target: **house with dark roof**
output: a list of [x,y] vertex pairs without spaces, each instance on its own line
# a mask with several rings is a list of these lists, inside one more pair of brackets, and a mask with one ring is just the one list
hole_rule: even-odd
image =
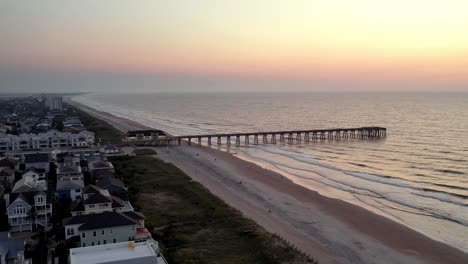
[[106,178],[97,182],[96,185],[102,189],[108,190],[110,194],[115,195],[121,194],[126,192],[128,190],[127,189],[122,181],[118,179],[114,178]]
[[72,216],[100,213],[107,212],[118,212],[133,211],[133,208],[129,201],[124,201],[118,197],[111,195],[108,190],[102,189],[95,185],[87,185],[83,190],[82,194],[82,198],[72,203],[71,208],[71,212]]
[[92,176],[96,181],[97,182],[105,180],[110,179],[116,178],[115,173],[111,171],[98,171],[100,170],[93,172]]
[[49,169],[50,155],[46,153],[36,153],[32,154],[25,154],[24,157],[24,162],[26,169],[30,169],[32,168],[39,169],[43,169],[47,174],[49,171]]
[[0,159],[0,166],[1,168],[5,168],[16,169],[17,167],[20,162],[19,160],[8,157],[7,157]]
[[104,244],[121,242],[134,240],[137,234],[137,229],[140,223],[130,217],[118,212],[104,212],[104,213],[80,215],[67,218],[62,221],[65,228],[65,238],[68,239],[77,236],[80,238],[80,243],[82,247],[99,245]]
[[8,217],[8,221],[10,228],[10,232],[29,232],[34,230],[39,226],[48,227],[52,213],[52,203],[47,198],[47,194],[44,192],[24,192],[22,193],[13,193],[5,194],[4,197],[6,204]]
[[110,162],[103,160],[97,160],[95,161],[89,162],[88,166],[89,170],[90,173],[92,174],[99,171],[100,172],[104,172],[102,171],[114,173],[115,172],[114,167]]
[[119,153],[120,151],[118,147],[116,145],[112,144],[107,144],[105,145],[100,149],[102,153],[108,154],[112,154]]

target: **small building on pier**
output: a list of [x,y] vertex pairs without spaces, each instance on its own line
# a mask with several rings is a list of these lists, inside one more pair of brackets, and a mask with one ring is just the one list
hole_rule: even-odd
[[131,131],[127,132],[126,139],[126,140],[129,144],[138,145],[164,145],[168,144],[172,141],[172,137],[163,131],[161,130],[138,130],[136,131]]
[[163,139],[168,136],[167,135],[164,131],[158,130],[138,130],[134,131],[128,131],[126,137],[128,141],[135,141],[150,140],[154,140]]

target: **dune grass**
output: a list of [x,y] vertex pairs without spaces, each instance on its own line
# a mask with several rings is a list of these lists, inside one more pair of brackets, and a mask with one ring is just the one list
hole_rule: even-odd
[[138,148],[140,149],[136,149],[132,152],[136,155],[155,155],[158,153],[155,150],[147,148]]
[[115,144],[121,143],[125,137],[124,133],[114,128],[113,126],[106,122],[96,118],[85,112],[78,109],[78,108],[68,105],[67,114],[71,116],[76,116],[80,119],[82,123],[86,128],[88,130],[95,133],[96,143],[102,144],[101,145],[110,143]]
[[135,207],[146,215],[146,226],[151,230],[155,239],[159,242],[165,256],[170,263],[306,263],[314,262],[278,237],[267,232],[254,222],[243,217],[241,213],[229,206],[213,195],[199,183],[193,181],[174,165],[149,156],[122,156],[110,158],[116,169],[117,175],[121,176],[129,190],[129,196]]

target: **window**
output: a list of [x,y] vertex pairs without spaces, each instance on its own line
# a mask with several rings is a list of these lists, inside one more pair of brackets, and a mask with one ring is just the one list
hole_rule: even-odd
[[76,194],[77,193],[80,193],[81,191],[81,189],[75,189]]
[[16,208],[13,209],[13,213],[16,214],[25,214],[26,212],[26,208],[22,207],[24,206],[20,204],[18,204],[17,203]]
[[95,238],[96,235],[96,231],[93,231],[93,235]]
[[86,243],[83,243],[83,247],[86,247]]
[[84,232],[82,234],[82,238],[85,238],[86,236]]
[[114,243],[116,243],[116,239],[114,237],[113,242]]
[[36,203],[43,203],[44,201],[44,197],[43,196],[39,196],[37,197],[36,198]]
[[103,244],[106,244],[106,240],[103,240]]
[[98,245],[100,245],[100,241],[98,241]]
[[89,206],[90,208],[94,208],[96,206],[94,204],[90,204]]
[[67,236],[73,236],[74,234],[74,229],[72,228],[67,228]]
[[90,244],[93,246],[96,244],[93,242]]
[[104,229],[103,231],[102,229],[101,234],[104,235],[105,233]]

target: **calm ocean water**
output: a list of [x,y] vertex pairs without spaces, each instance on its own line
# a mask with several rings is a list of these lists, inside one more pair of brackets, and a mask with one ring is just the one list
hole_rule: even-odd
[[74,100],[100,110],[131,119],[176,135],[215,132],[236,132],[368,126],[382,126],[387,128],[387,138],[382,140],[345,140],[339,141],[231,147],[229,151],[240,157],[282,174],[297,183],[331,197],[345,200],[397,221],[439,240],[468,252],[468,94],[392,94],[274,93],[196,93],[189,94],[89,94],[73,98]]

